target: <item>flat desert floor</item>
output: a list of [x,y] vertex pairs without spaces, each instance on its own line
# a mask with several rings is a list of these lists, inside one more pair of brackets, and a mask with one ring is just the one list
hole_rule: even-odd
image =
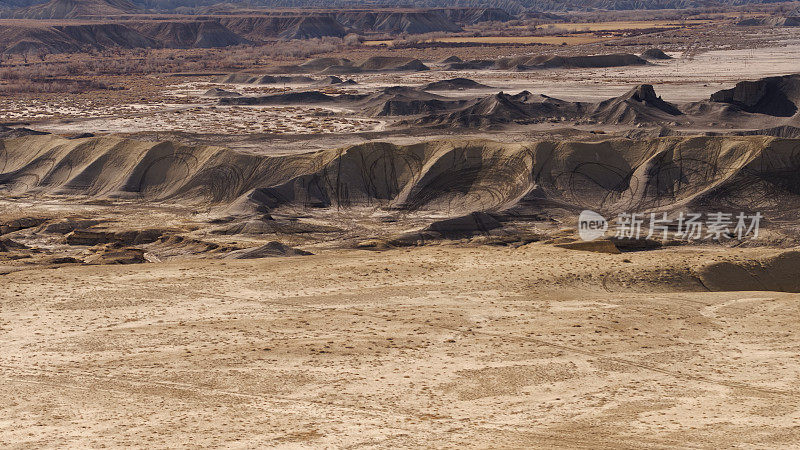
[[0,352],[0,445],[6,448],[123,446],[330,447],[567,447],[571,448],[790,447],[800,440],[798,294],[770,292],[710,292],[700,278],[679,275],[720,260],[759,258],[777,250],[687,246],[615,255],[573,251],[535,243],[517,247],[438,245],[385,251],[337,250],[311,256],[240,261],[185,261],[148,265],[69,267],[17,271],[3,276]]

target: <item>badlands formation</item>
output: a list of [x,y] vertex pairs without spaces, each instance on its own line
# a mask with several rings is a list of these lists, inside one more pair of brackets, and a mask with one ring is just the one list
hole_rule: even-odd
[[[410,447],[641,448],[797,447],[800,440],[798,297],[800,293],[800,77],[794,64],[800,51],[792,21],[768,21],[758,8],[686,23],[587,22],[576,30],[541,28],[526,21],[550,21],[569,28],[565,11],[506,11],[488,8],[364,9],[241,12],[235,4],[197,6],[192,15],[160,16],[137,2],[53,2],[10,9],[0,25],[5,69],[0,75],[0,247],[0,447],[54,447]],[[354,42],[313,40],[324,52],[292,56],[306,42],[286,39],[357,34]],[[386,43],[379,33],[425,34],[425,38]],[[702,216],[702,232],[690,232],[684,218]],[[70,66],[58,80],[43,73],[63,62]],[[112,74],[130,56],[133,74]],[[25,53],[42,42],[53,55]],[[622,226],[642,217],[640,233]],[[517,34],[491,35],[498,25]],[[605,9],[623,8],[620,2],[601,2]],[[651,230],[658,217],[671,219]]]

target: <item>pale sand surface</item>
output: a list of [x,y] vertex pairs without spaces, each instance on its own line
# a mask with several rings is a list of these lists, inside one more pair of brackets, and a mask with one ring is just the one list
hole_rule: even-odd
[[342,250],[304,257],[243,261],[187,261],[158,264],[32,269],[3,275],[0,291],[0,447],[196,446],[257,447],[569,447],[573,448],[790,447],[800,441],[798,294],[767,292],[705,292],[700,284],[674,281],[702,264],[728,258],[756,258],[772,250],[689,247],[617,255],[595,254],[532,244],[517,248],[444,245],[374,252]]

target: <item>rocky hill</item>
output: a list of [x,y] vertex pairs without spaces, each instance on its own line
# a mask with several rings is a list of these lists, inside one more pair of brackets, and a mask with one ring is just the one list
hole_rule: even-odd
[[439,11],[455,23],[463,25],[469,25],[487,21],[506,22],[516,18],[501,8],[444,8]]
[[23,19],[50,19],[73,18],[104,17],[118,16],[124,14],[133,14],[143,12],[143,9],[127,0],[52,0],[46,3],[31,6],[13,11],[7,17]]
[[636,87],[621,96],[606,100],[593,105],[590,111],[590,117],[598,122],[610,124],[635,124],[653,122],[666,122],[673,116],[678,116],[683,113],[675,106],[661,99],[656,93],[652,85],[644,84]]
[[254,41],[260,41],[271,38],[301,39],[316,38],[328,36],[341,37],[347,35],[347,30],[329,14],[294,14],[292,15],[274,15],[238,16],[224,17],[219,20],[221,24],[235,33],[247,39]]
[[790,75],[764,78],[754,81],[743,81],[736,84],[733,88],[719,91],[711,95],[710,101],[714,102],[731,104],[747,112],[782,117],[791,117],[800,114],[797,109],[800,105],[800,75]]
[[248,43],[248,40],[244,39],[225,27],[216,20],[196,20],[194,21],[154,21],[135,23],[129,25],[133,28],[161,43],[165,48],[208,48],[223,47]]
[[795,27],[800,26],[800,14],[796,15],[783,17],[766,17],[746,19],[736,23],[739,26],[761,26],[784,27]]
[[336,20],[344,26],[360,32],[406,33],[411,34],[422,34],[432,32],[457,32],[462,30],[460,26],[452,20],[441,10],[413,10],[381,11],[363,10],[361,11],[345,11],[335,14]]
[[86,48],[101,49],[114,47],[125,48],[162,48],[162,43],[130,27],[116,23],[107,24],[84,24],[57,26],[0,26],[0,52],[7,53],[25,53],[42,51],[50,53],[76,52]]

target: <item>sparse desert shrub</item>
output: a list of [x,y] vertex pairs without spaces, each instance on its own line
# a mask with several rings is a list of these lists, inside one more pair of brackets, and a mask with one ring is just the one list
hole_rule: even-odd
[[96,81],[49,79],[41,79],[37,80],[17,80],[4,85],[0,85],[0,93],[7,94],[36,93],[61,93],[78,94],[93,91],[115,89],[103,83]]

